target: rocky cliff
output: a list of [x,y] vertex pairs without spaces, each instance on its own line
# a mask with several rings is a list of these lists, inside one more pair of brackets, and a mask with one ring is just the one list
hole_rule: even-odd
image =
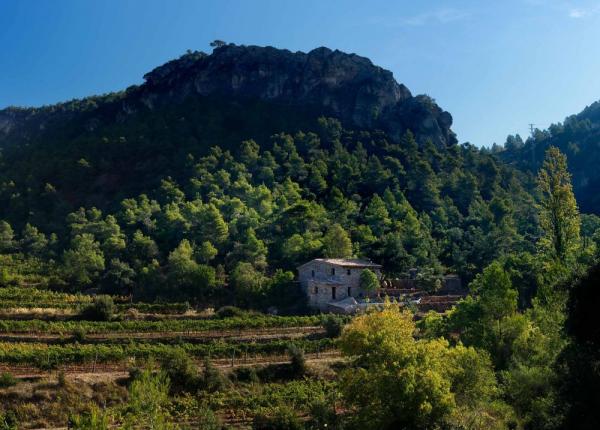
[[[374,65],[367,58],[326,48],[319,48],[307,53],[276,49],[271,47],[239,46],[230,44],[216,48],[211,55],[200,52],[190,52],[153,70],[144,76],[145,82],[124,92],[104,97],[98,97],[37,109],[6,109],[0,112],[0,135],[14,137],[43,131],[54,124],[59,126],[66,121],[78,120],[77,115],[85,115],[84,128],[88,129],[111,123],[145,109],[153,111],[195,98],[206,98],[241,101],[256,100],[277,106],[284,106],[288,109],[301,108],[315,116],[325,115],[339,118],[347,128],[381,129],[397,140],[409,128],[420,142],[431,139],[436,145],[450,145],[457,141],[451,129],[452,117],[427,96],[413,96],[405,86],[396,82],[391,72]],[[108,103],[112,109],[105,109]]]

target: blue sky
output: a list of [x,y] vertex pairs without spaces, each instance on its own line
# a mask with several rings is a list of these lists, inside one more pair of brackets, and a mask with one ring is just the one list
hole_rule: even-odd
[[248,0],[244,1],[126,0],[0,0],[0,108],[10,105],[35,106],[116,90],[141,82],[144,73],[192,48],[210,52],[209,42],[217,38],[238,44],[270,45],[283,48],[306,51],[321,45],[367,56],[375,63],[393,71],[395,77],[414,93],[428,93],[454,116],[454,128],[460,139],[480,146],[503,141],[508,133],[527,134],[527,123],[535,123],[542,129],[600,98],[600,1],[538,0],[420,1]]

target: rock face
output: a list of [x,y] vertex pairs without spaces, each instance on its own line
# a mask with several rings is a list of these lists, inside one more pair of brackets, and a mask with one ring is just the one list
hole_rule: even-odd
[[325,114],[337,117],[347,124],[366,129],[380,128],[396,139],[408,129],[412,130],[419,140],[430,139],[436,144],[447,145],[457,142],[451,129],[452,117],[427,96],[414,97],[405,86],[396,82],[391,72],[373,65],[367,58],[322,47],[307,53],[286,51],[268,47],[226,45],[214,50],[213,54],[191,53],[157,68],[144,76],[146,83],[140,88],[147,106],[154,106],[158,94],[168,94],[173,98],[181,98],[193,93],[230,98],[255,98],[287,105],[314,106]]
[[[307,53],[276,49],[271,47],[239,46],[229,44],[216,48],[211,55],[198,52],[190,52],[153,70],[144,76],[145,84],[131,88],[121,96],[121,114],[130,115],[142,108],[158,109],[161,105],[180,102],[190,97],[207,96],[223,99],[255,99],[281,105],[309,108],[316,114],[338,117],[347,127],[366,129],[381,129],[397,140],[409,128],[421,142],[429,139],[438,145],[449,145],[457,142],[451,129],[452,117],[427,96],[414,97],[405,86],[396,82],[391,72],[373,65],[369,59],[326,48],[319,48]],[[0,111],[0,134],[16,131],[21,124],[40,114],[45,118],[36,128],[44,127],[43,122],[68,110],[57,106],[35,110],[36,114],[15,114],[14,110]]]

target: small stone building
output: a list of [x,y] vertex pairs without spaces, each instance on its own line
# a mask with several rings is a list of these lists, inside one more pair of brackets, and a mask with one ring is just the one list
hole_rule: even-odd
[[312,260],[298,267],[299,281],[308,298],[310,306],[326,311],[329,303],[334,303],[350,297],[363,298],[367,294],[360,287],[360,275],[364,269],[371,269],[381,280],[381,265],[376,264],[369,261],[357,259],[325,258]]

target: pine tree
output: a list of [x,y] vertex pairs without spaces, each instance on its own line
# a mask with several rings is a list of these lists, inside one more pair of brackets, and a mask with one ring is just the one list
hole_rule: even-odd
[[335,258],[343,258],[352,256],[353,249],[351,240],[347,232],[338,224],[333,224],[328,230],[323,239],[324,249],[324,253],[326,257]]

